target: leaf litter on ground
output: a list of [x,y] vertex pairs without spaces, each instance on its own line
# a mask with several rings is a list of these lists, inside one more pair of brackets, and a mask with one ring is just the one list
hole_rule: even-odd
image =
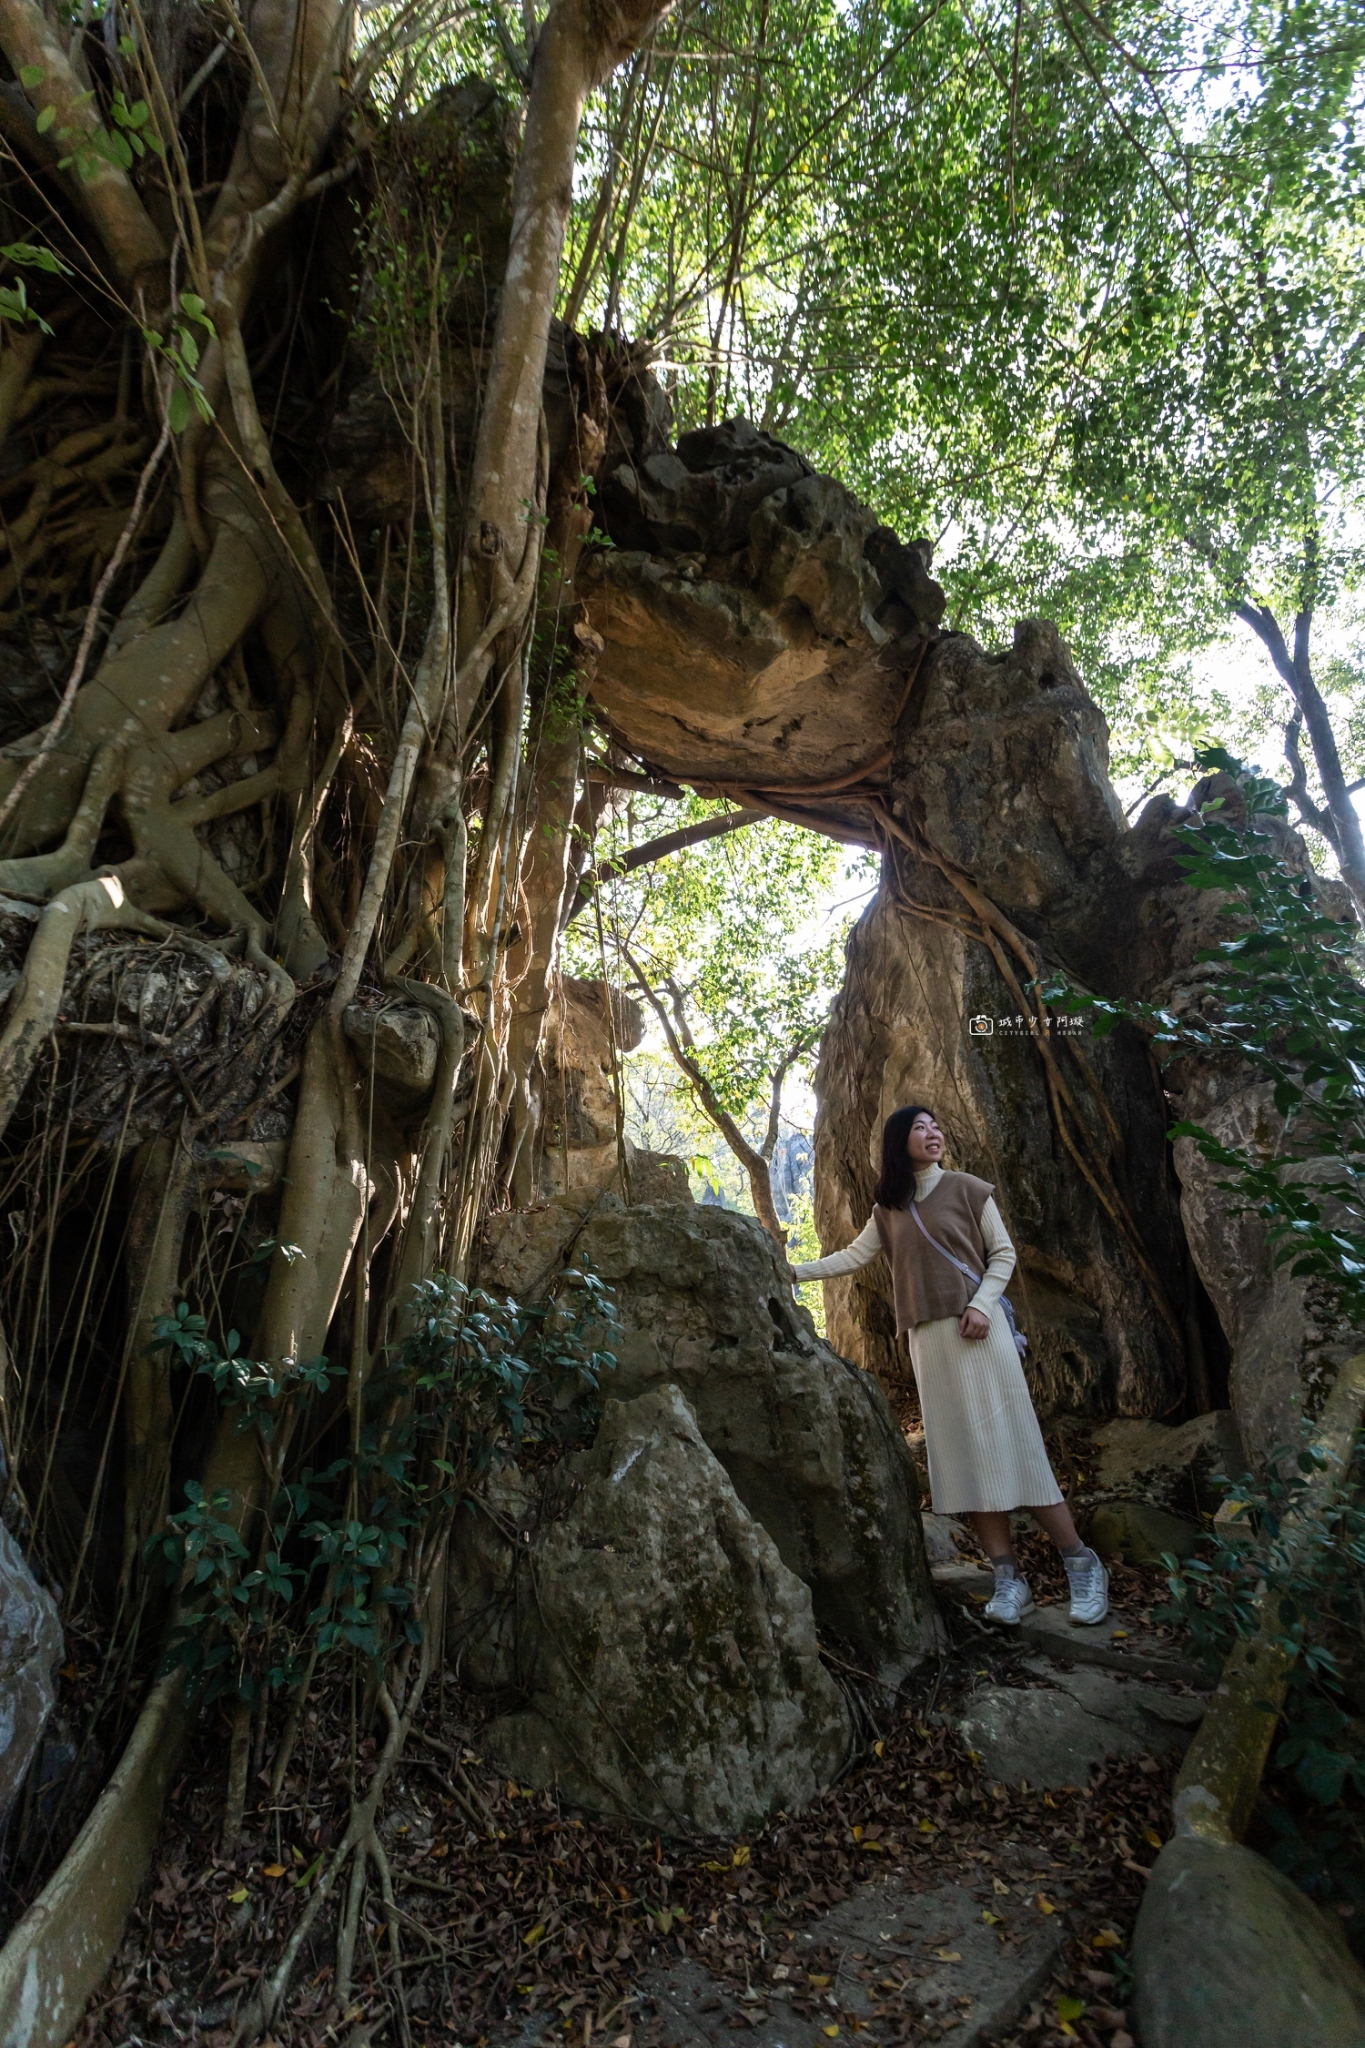
[[[685,1958],[709,1971],[734,2029],[761,2022],[780,1983],[784,2008],[872,2048],[951,2037],[955,2020],[926,2016],[914,2003],[911,1972],[886,1976],[886,1958],[796,1943],[798,1934],[862,1885],[889,1878],[920,1891],[954,1882],[975,1888],[985,1921],[1005,1941],[1054,1913],[1068,1937],[1056,1980],[996,2048],[1046,2048],[1077,2040],[1092,2048],[1126,2048],[1125,1957],[1145,1871],[1168,1827],[1171,1759],[1113,1760],[1082,1786],[1026,1791],[997,1783],[943,1717],[984,1673],[995,1683],[1037,1683],[1016,1670],[1017,1645],[956,1620],[954,1649],[905,1688],[892,1712],[877,1711],[876,1740],[837,1784],[807,1806],[738,1842],[684,1840],[567,1810],[554,1794],[519,1786],[480,1755],[481,1703],[447,1681],[405,1752],[381,1830],[393,1876],[400,1959],[396,1962],[377,1887],[368,1896],[347,2004],[332,1994],[334,1922],[322,1916],[270,2036],[279,2048],[318,2048],[342,2040],[503,2048],[539,2016],[546,2040],[584,2048],[665,2048],[669,2024],[639,1993],[643,1975]],[[351,1789],[352,1689],[337,1683],[309,1706],[294,1768],[275,1800],[263,1771],[236,1847],[220,1851],[225,1743],[214,1711],[206,1715],[170,1800],[158,1866],[140,1901],[117,1959],[75,2037],[79,2048],[121,2048],[133,2037],[153,2048],[192,2038],[207,2048],[230,2048],[238,2005],[275,1961],[327,1854],[344,1833]],[[362,1790],[377,1751],[368,1735],[356,1746],[355,1779]],[[1149,1603],[1153,1578],[1132,1571],[1123,1588]],[[871,1993],[872,2013],[850,2002],[855,1983]]]

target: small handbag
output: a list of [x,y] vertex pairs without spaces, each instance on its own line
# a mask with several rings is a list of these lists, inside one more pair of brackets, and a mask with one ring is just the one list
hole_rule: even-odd
[[[912,1200],[909,1204],[910,1211],[921,1233],[930,1245],[976,1286],[981,1285],[981,1276],[973,1273],[967,1265],[956,1258],[931,1235],[921,1218],[916,1203]],[[1018,1329],[1012,1305],[1007,1297],[1002,1294],[999,1298],[999,1304],[1003,1312],[1018,1354],[1022,1358],[1027,1349],[1028,1341],[1025,1335]]]

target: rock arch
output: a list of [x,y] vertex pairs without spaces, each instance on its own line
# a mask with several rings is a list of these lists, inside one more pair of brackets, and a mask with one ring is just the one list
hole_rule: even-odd
[[[1243,1129],[1266,1109],[1243,1074],[1210,1069],[1161,1072],[1144,1037],[1124,1026],[1103,1042],[1042,1034],[1028,983],[1057,967],[1105,996],[1175,1001],[1208,937],[1213,906],[1181,881],[1172,832],[1189,814],[1156,797],[1130,827],[1109,780],[1107,726],[1054,626],[1026,619],[999,653],[947,629],[926,542],[903,543],[838,483],[742,419],[667,441],[659,397],[642,375],[616,408],[599,497],[614,545],[580,568],[577,589],[600,647],[591,694],[624,748],[648,769],[881,852],[882,885],[857,927],[817,1073],[817,1218],[826,1244],[846,1243],[868,1216],[880,1119],[899,1100],[935,1103],[958,1164],[995,1182],[1022,1252],[1018,1285],[1035,1393],[1044,1410],[1176,1419],[1233,1401],[1251,1450],[1262,1453],[1290,1432],[1307,1383],[1348,1353],[1350,1334],[1306,1315],[1304,1286],[1272,1270],[1258,1225],[1229,1217],[1193,1146],[1169,1147],[1169,1123],[1191,1110]],[[903,1371],[880,1264],[829,1288],[830,1338],[848,1356],[894,1381]],[[1306,872],[1303,845],[1285,829],[1285,852]]]

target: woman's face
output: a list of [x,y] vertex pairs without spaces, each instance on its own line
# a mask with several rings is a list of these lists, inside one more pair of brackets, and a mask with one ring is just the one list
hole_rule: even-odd
[[945,1148],[945,1140],[932,1116],[925,1112],[917,1116],[909,1131],[907,1139],[907,1153],[916,1166],[922,1167],[939,1161]]

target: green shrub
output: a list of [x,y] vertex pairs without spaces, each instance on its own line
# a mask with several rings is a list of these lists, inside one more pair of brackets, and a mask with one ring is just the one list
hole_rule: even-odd
[[[620,1326],[611,1291],[586,1266],[563,1273],[555,1296],[532,1304],[496,1297],[439,1272],[413,1289],[405,1334],[367,1381],[346,1449],[324,1466],[278,1485],[255,1553],[229,1517],[230,1499],[187,1484],[185,1503],[147,1547],[182,1592],[167,1661],[187,1668],[195,1696],[256,1698],[261,1690],[294,1684],[310,1658],[348,1649],[378,1661],[396,1627],[421,1640],[408,1554],[416,1537],[446,1523],[498,1459],[515,1457],[528,1442],[567,1449],[592,1439],[600,1416],[602,1375],[616,1364],[607,1344]],[[284,1403],[324,1395],[343,1370],[320,1358],[303,1367],[265,1365],[243,1358],[235,1330],[219,1344],[185,1303],[155,1326],[152,1347],[211,1382],[223,1403],[269,1447],[275,1440]]]

